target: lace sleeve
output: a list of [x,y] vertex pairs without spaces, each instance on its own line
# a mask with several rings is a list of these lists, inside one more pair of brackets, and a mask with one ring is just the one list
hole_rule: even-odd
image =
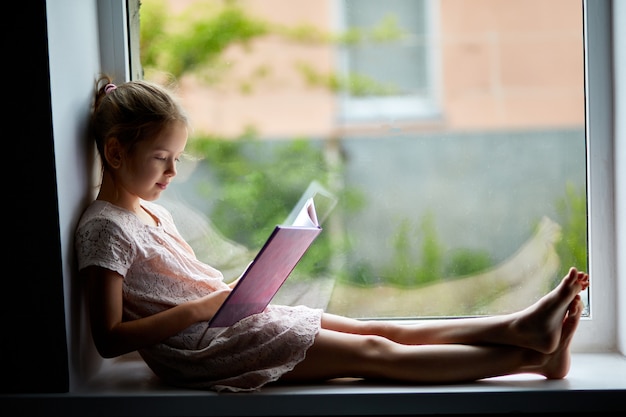
[[136,252],[136,248],[133,241],[123,228],[111,220],[102,218],[94,218],[81,225],[77,230],[76,235],[76,251],[79,271],[89,266],[100,266],[114,271],[125,276],[131,264]]

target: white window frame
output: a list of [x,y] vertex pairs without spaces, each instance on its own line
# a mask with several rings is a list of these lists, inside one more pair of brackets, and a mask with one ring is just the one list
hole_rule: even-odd
[[609,2],[590,1],[586,0],[583,2],[584,14],[585,78],[585,98],[587,157],[587,175],[589,255],[589,270],[591,282],[589,293],[590,316],[582,319],[572,345],[572,351],[596,352],[617,350],[617,319],[618,281],[616,263],[616,250],[614,188],[614,167],[613,162],[614,144],[613,94],[611,34],[611,6]]
[[613,51],[614,85],[611,93],[614,100],[614,121],[615,128],[613,137],[614,151],[614,169],[615,211],[613,233],[615,233],[616,261],[615,282],[616,292],[614,316],[621,319],[615,325],[615,332],[617,336],[617,351],[626,355],[626,312],[626,164],[626,4],[622,1],[614,2],[611,12],[613,20]]
[[134,3],[134,1],[113,1],[104,1],[100,0],[97,4],[98,10],[100,45],[100,59],[102,68],[102,72],[113,76],[117,80],[129,80],[131,63],[136,59],[130,59],[131,48],[128,42],[129,37],[131,31],[130,27],[131,22],[128,11]]

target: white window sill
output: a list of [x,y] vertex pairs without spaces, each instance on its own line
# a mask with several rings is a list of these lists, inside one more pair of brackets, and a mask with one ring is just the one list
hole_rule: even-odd
[[21,410],[24,415],[152,415],[196,415],[229,416],[262,415],[280,416],[287,415],[385,415],[470,414],[479,413],[626,412],[626,357],[619,354],[605,353],[591,354],[579,353],[573,355],[570,373],[564,380],[548,380],[532,375],[520,375],[488,379],[468,384],[433,385],[408,385],[373,383],[356,380],[337,380],[326,383],[295,386],[269,386],[256,393],[220,393],[173,388],[163,385],[140,360],[129,360],[105,365],[95,379],[77,392],[58,394],[29,394],[0,396],[0,404],[11,402],[5,409]]

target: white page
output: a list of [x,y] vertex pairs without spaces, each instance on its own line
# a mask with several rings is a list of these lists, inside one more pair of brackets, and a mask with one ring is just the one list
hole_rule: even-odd
[[309,198],[304,205],[294,220],[292,224],[293,226],[312,227],[317,227],[319,226],[315,209],[313,198]]

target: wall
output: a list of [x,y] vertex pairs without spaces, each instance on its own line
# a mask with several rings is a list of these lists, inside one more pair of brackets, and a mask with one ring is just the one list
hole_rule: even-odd
[[56,171],[59,196],[59,214],[60,242],[62,250],[64,284],[66,304],[66,326],[68,330],[69,363],[71,388],[81,382],[81,370],[88,370],[99,364],[100,360],[96,353],[88,333],[82,310],[79,284],[74,273],[73,244],[73,232],[78,218],[93,194],[94,184],[91,173],[94,161],[84,157],[91,153],[86,140],[86,125],[91,104],[94,82],[100,68],[97,1],[55,0],[48,3],[48,41],[50,52],[50,77],[55,145]]

